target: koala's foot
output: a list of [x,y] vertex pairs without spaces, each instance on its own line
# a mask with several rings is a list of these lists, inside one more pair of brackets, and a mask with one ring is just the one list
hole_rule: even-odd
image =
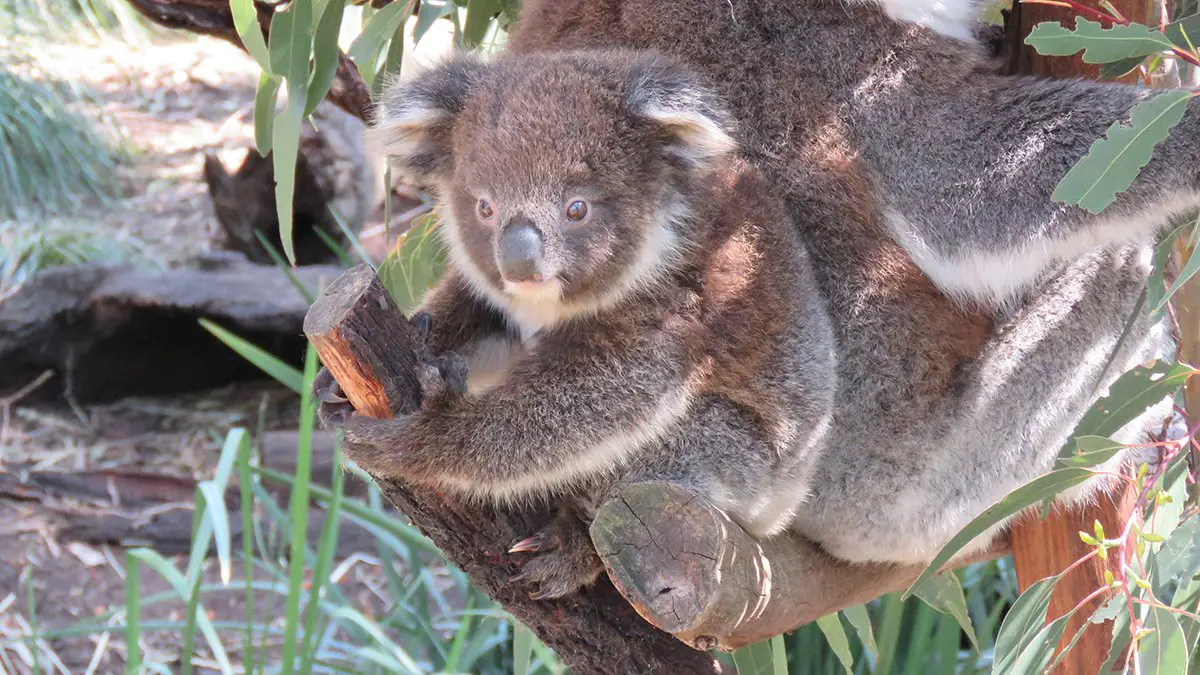
[[516,582],[530,582],[538,588],[529,595],[536,600],[555,598],[565,596],[593,583],[605,569],[588,534],[587,525],[573,512],[564,509],[549,526],[535,534],[517,542],[510,548],[509,553],[531,553],[535,556],[524,565],[521,573],[511,579]]
[[326,368],[322,367],[318,372],[312,384],[314,397],[318,402],[317,416],[322,426],[327,428],[337,426],[343,426],[354,409],[330,371]]
[[[455,352],[447,351],[435,357],[424,354],[420,356],[417,371],[418,383],[421,389],[421,398],[423,406],[441,397],[462,395],[467,390],[467,360]],[[329,370],[322,366],[313,382],[314,398],[319,402],[318,418],[323,427],[342,427],[355,409]],[[411,317],[410,322],[423,340],[427,337],[431,328],[431,319],[426,312],[418,312]]]

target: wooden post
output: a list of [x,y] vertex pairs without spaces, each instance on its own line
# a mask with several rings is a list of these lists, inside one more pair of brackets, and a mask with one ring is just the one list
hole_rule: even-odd
[[[1093,533],[1094,521],[1102,523],[1107,537],[1113,537],[1123,532],[1133,511],[1136,494],[1128,481],[1115,481],[1097,503],[1084,508],[1055,508],[1044,521],[1036,515],[1027,515],[1016,522],[1011,530],[1012,551],[1020,589],[1024,590],[1041,579],[1060,573],[1092,550],[1079,537],[1079,532]],[[1074,11],[1061,6],[1014,3],[1014,16],[1009,27],[1015,34],[1017,44],[1011,55],[1015,60],[1015,74],[1099,79],[1099,66],[1082,62],[1081,54],[1068,57],[1044,56],[1024,44],[1025,37],[1041,22],[1057,21],[1068,27],[1074,27]],[[1048,618],[1057,618],[1074,608],[1088,595],[1106,584],[1105,570],[1115,571],[1119,563],[1118,556],[1110,555],[1107,561],[1095,559],[1075,569],[1058,583],[1051,599]],[[1106,659],[1113,635],[1110,623],[1091,625],[1055,672],[1062,675],[1097,675]],[[1112,595],[1107,594],[1096,598],[1080,609],[1067,625],[1059,647],[1063,648],[1096,609]],[[1119,12],[1135,21],[1143,21],[1150,15],[1151,5],[1147,0],[1111,0]],[[1136,74],[1124,79],[1136,81]]]

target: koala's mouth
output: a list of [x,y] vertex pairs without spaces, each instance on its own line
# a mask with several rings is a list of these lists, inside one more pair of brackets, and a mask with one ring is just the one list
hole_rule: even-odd
[[561,281],[555,277],[540,281],[516,281],[502,280],[503,289],[506,294],[515,297],[541,300],[546,301],[556,301],[561,298],[563,289]]

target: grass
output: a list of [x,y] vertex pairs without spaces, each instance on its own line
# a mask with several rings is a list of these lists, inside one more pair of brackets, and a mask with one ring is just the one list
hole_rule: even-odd
[[144,244],[131,236],[98,230],[93,224],[81,218],[69,219],[54,218],[43,221],[24,220],[0,221],[0,301],[9,296],[38,270],[58,266],[98,262],[130,261],[151,263],[152,259],[147,255]]
[[82,41],[115,37],[135,44],[146,40],[152,32],[151,26],[125,0],[2,0],[0,4],[0,34],[13,36],[20,35],[60,41]]
[[86,100],[82,94],[68,86],[17,74],[0,65],[0,220],[26,220],[52,214],[69,214],[108,200],[117,194],[120,188],[116,169],[127,157],[110,136],[97,132],[92,121],[74,111],[73,107]]

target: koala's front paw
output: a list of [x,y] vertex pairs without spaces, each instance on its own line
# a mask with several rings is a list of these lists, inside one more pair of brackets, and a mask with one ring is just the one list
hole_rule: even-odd
[[537,589],[529,594],[531,598],[537,600],[562,597],[577,591],[593,583],[604,569],[587,531],[586,524],[573,513],[564,512],[543,530],[512,545],[509,553],[532,553],[536,556],[523,565],[521,573],[510,579],[515,582],[528,582],[536,585]]
[[353,412],[353,406],[345,396],[343,391],[327,368],[322,367],[317,374],[312,384],[314,397],[319,403],[317,414],[319,420],[323,427],[342,426]]
[[377,419],[354,414],[347,417],[344,422],[343,451],[346,457],[358,466],[372,475],[406,479],[406,434],[409,424],[409,417],[386,419]]
[[[437,356],[422,358],[418,364],[418,382],[421,389],[422,407],[428,407],[434,401],[449,396],[460,396],[466,392],[467,382],[467,363],[465,358],[453,351],[445,351]],[[427,338],[432,328],[432,319],[428,313],[421,311],[414,314],[409,321],[423,341]]]
[[428,407],[432,402],[442,398],[462,396],[466,391],[467,375],[466,359],[454,352],[448,351],[429,361],[419,363],[418,378],[421,389],[423,406]]

